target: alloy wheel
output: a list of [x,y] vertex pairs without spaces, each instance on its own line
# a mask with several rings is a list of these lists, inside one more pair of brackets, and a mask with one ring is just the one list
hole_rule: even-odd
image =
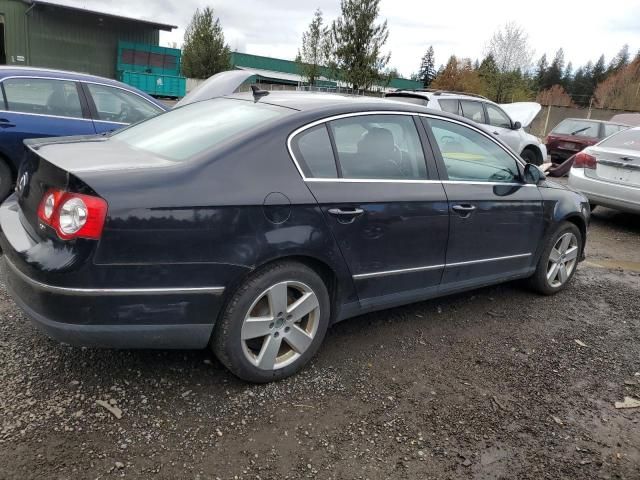
[[241,331],[241,338],[244,355],[254,366],[264,370],[275,370],[286,366],[296,361],[310,346],[318,329],[320,318],[320,308],[317,296],[309,286],[297,281],[283,281],[272,286],[260,294],[254,301],[245,316]]
[[559,237],[551,251],[549,257],[546,276],[549,284],[552,288],[557,288],[563,285],[571,275],[577,263],[579,247],[576,234],[569,232]]

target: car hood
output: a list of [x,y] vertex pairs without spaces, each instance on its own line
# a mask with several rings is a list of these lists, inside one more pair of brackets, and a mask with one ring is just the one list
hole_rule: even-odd
[[533,121],[542,108],[540,104],[535,102],[515,102],[517,103],[500,104],[500,106],[510,117],[514,121],[519,121],[524,129],[528,127]]
[[232,94],[241,85],[248,79],[254,75],[252,72],[243,70],[232,70],[219,73],[210,77],[196,88],[190,92],[173,106],[176,108],[196,102]]

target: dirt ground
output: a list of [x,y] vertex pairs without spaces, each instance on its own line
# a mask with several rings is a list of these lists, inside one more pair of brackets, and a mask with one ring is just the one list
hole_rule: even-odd
[[[71,348],[51,341],[30,325],[0,284],[0,479],[92,479],[115,478],[202,479],[472,479],[640,479],[640,409],[616,409],[613,405],[627,397],[640,398],[640,217],[597,208],[592,221],[586,262],[582,263],[572,285],[556,297],[540,297],[513,283],[364,316],[333,326],[313,364],[294,377],[275,384],[257,386],[242,383],[225,371],[207,351],[114,351]],[[123,412],[120,420],[95,401],[108,401]]]

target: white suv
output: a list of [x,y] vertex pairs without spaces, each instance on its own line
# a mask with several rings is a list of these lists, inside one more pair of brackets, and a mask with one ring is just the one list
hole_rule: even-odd
[[[545,145],[536,137],[524,131],[523,127],[527,127],[533,120],[540,109],[540,105],[536,103],[517,103],[501,106],[483,97],[478,95],[436,90],[399,90],[385,94],[386,98],[422,105],[432,109],[444,111],[465,117],[483,125],[484,129],[493,134],[519,154],[525,161],[539,166],[547,159],[547,153]],[[512,111],[511,116],[505,112],[505,107]],[[522,119],[511,118],[517,115]]]

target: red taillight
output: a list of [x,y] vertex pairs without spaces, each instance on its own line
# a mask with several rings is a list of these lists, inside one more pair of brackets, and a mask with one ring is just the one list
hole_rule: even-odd
[[51,189],[45,193],[38,210],[38,217],[44,223],[52,227],[60,238],[66,240],[77,238],[99,239],[102,233],[108,207],[106,201],[101,198],[88,195],[73,193],[55,189]]
[[576,154],[574,159],[573,168],[582,168],[595,169],[597,161],[595,157],[583,151]]

